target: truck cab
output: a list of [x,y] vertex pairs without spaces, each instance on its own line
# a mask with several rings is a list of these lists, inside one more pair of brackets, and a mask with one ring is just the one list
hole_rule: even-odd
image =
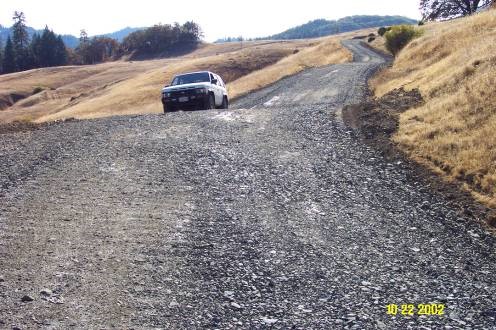
[[218,75],[209,71],[201,71],[199,72],[194,72],[181,74],[174,77],[170,85],[166,86],[162,89],[162,101],[164,113],[178,110],[213,109],[218,108],[227,109],[229,105],[228,95],[226,86],[222,78]]

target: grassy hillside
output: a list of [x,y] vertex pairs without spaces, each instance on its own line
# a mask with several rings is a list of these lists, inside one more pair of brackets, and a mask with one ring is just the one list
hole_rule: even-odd
[[338,20],[328,20],[322,19],[314,20],[300,26],[295,27],[278,34],[269,37],[269,39],[278,40],[313,38],[331,35],[339,33],[355,31],[368,28],[404,24],[414,24],[418,22],[412,19],[400,16],[384,16],[357,15],[342,18]]
[[431,23],[424,27],[425,34],[401,51],[392,68],[383,72],[374,79],[371,84],[377,95],[382,95],[395,88],[402,87],[408,89],[419,88],[426,101],[425,105],[410,110],[401,115],[399,131],[393,139],[412,157],[451,179],[460,181],[480,200],[491,206],[496,208],[496,10],[491,10],[474,16],[442,23]]
[[294,41],[265,41],[204,45],[193,53],[177,58],[129,62],[121,61],[88,66],[77,66],[37,69],[24,72],[0,76],[0,123],[20,121],[42,122],[68,118],[93,118],[116,115],[155,113],[161,112],[160,93],[161,87],[172,79],[173,75],[183,72],[202,70],[210,70],[218,73],[227,81],[231,99],[268,85],[286,76],[299,72],[305,68],[343,62],[351,60],[351,54],[340,45],[340,39],[353,37],[354,33],[318,39]]
[[[23,121],[46,121],[70,117],[85,118],[122,114],[154,112],[160,111],[160,89],[164,84],[169,82],[172,76],[178,72],[209,68],[214,70],[223,65],[223,72],[227,71],[226,80],[231,81],[251,71],[269,65],[290,54],[298,47],[305,47],[308,43],[273,43],[255,43],[241,50],[238,45],[207,45],[188,55],[177,58],[130,62],[124,61],[112,62],[95,65],[46,68],[0,76],[0,108],[5,108],[0,113],[0,122]],[[7,106],[17,99],[15,104]]]

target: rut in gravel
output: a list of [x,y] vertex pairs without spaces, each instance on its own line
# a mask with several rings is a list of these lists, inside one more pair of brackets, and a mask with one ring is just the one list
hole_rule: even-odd
[[[237,101],[235,110],[180,112],[164,115],[114,118],[50,125],[34,131],[1,135],[0,180],[0,327],[63,329],[74,328],[257,329],[310,329],[441,328],[490,328],[495,326],[495,239],[473,219],[458,212],[450,200],[431,191],[427,183],[416,179],[405,164],[387,162],[378,152],[366,146],[335,116],[341,107],[364,99],[367,78],[384,63],[384,59],[355,40],[344,44],[354,52],[356,62],[307,70]],[[445,316],[386,316],[386,304],[400,304],[440,303],[446,305]]]

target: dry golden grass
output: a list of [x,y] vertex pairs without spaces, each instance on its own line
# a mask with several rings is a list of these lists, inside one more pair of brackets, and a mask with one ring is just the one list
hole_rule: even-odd
[[373,79],[371,84],[378,97],[395,88],[402,87],[408,89],[419,88],[426,101],[425,105],[405,112],[400,119],[400,126],[394,140],[414,158],[453,180],[459,180],[480,200],[492,207],[496,207],[496,9],[473,16],[448,22],[427,24],[424,28],[425,32],[424,36],[414,41],[401,51],[392,68],[383,72]]
[[39,85],[46,89],[42,92],[28,97],[5,110],[0,111],[0,122],[10,122],[16,120],[26,120],[35,119],[48,113],[56,112],[70,104],[71,98],[80,99],[90,95],[99,90],[107,88],[119,80],[130,78],[138,72],[148,70],[153,67],[164,65],[164,61],[146,61],[129,63],[121,62],[107,63],[90,66],[66,67],[38,69],[20,73],[0,76],[0,99],[6,99],[11,94],[31,95],[34,89]]
[[[175,72],[192,70],[198,68],[217,68],[221,62],[226,69],[233,68],[226,73],[227,79],[232,79],[275,62],[281,58],[290,54],[297,48],[310,46],[308,42],[268,42],[244,43],[242,51],[239,44],[204,45],[194,52],[183,57],[167,59],[127,62],[122,61],[89,66],[80,66],[38,69],[20,73],[0,76],[0,101],[8,101],[12,94],[29,96],[0,112],[0,122],[25,121],[43,121],[73,117],[82,118],[97,117],[120,114],[143,113],[157,111],[159,107],[151,108],[150,103],[159,103],[160,89],[171,77]],[[37,86],[42,86],[45,90],[35,95],[31,95]]]
[[[0,76],[0,110],[0,122],[51,120],[77,116],[79,111],[85,108],[81,117],[96,115],[95,117],[117,114],[139,113],[150,112],[149,101],[157,103],[161,86],[168,81],[174,72],[190,68],[209,67],[209,61],[216,69],[222,62],[225,69],[227,79],[234,79],[253,70],[269,65],[290,54],[296,49],[308,47],[312,44],[307,41],[296,42],[265,42],[243,43],[243,50],[240,44],[203,45],[193,53],[177,58],[127,62],[121,61],[88,66],[74,66],[37,69],[24,72]],[[13,95],[27,97],[8,108],[7,102],[12,100]],[[101,104],[112,105],[112,109],[105,109],[100,116],[97,112],[102,111]],[[44,90],[36,95],[32,95],[36,87],[42,87]],[[95,105],[94,110],[86,109]],[[106,97],[118,97],[111,100]],[[125,109],[127,105],[134,109]],[[148,94],[142,94],[144,89]]]
[[[129,62],[121,61],[89,66],[77,66],[39,69],[20,73],[0,76],[0,110],[0,122],[24,121],[43,122],[69,118],[83,119],[110,116],[161,112],[160,89],[177,73],[204,70],[211,70],[221,75],[228,84],[232,99],[272,83],[286,76],[300,71],[307,67],[318,66],[346,61],[351,58],[350,54],[340,46],[339,41],[356,34],[345,34],[340,36],[310,40],[268,41],[203,45],[193,53],[177,58]],[[26,97],[12,106],[6,105],[16,94]],[[33,91],[39,87],[43,88],[42,92],[33,95]]]
[[221,75],[228,83],[255,70],[268,66],[289,55],[294,51],[294,43],[274,43],[251,47],[222,54],[203,57],[183,59],[168,63],[164,66],[141,73],[117,83],[110,88],[94,92],[85,98],[60,111],[42,117],[36,120],[37,122],[50,121],[71,117],[82,119],[103,117],[115,115],[123,115],[149,113],[158,113],[162,111],[160,100],[160,89],[166,82],[170,82],[174,75],[178,73],[205,70],[211,70]]
[[253,72],[235,81],[229,85],[229,93],[232,98],[238,97],[268,85],[285,77],[296,73],[308,68],[346,62],[352,59],[351,53],[342,47],[340,43],[341,38],[331,37],[325,39],[312,47],[306,48],[296,54],[285,58],[273,65],[258,71]]

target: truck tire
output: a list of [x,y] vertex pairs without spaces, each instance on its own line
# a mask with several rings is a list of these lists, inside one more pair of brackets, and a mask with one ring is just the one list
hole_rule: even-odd
[[223,98],[222,106],[221,104],[221,109],[228,109],[229,107],[229,103],[228,98],[229,97],[225,96]]
[[206,101],[204,107],[205,110],[215,109],[215,99],[213,94],[209,94],[209,96]]

